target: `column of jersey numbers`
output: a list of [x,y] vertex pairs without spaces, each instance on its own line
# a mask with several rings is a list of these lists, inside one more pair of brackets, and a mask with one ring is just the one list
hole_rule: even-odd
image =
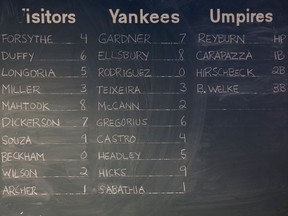
[[178,108],[179,112],[181,113],[179,121],[180,123],[179,141],[181,146],[179,154],[180,156],[181,164],[179,167],[180,174],[183,178],[182,187],[182,192],[180,193],[185,193],[186,189],[185,184],[185,178],[187,175],[187,167],[185,162],[187,158],[187,151],[185,147],[187,140],[186,136],[187,126],[186,114],[187,106],[187,96],[186,96],[188,89],[186,81],[186,77],[185,58],[185,49],[186,33],[180,33],[179,36],[180,41],[179,42],[180,46],[178,50],[178,54],[179,68],[178,72],[179,82],[178,81],[179,88],[179,92],[180,96]]
[[[81,152],[80,157],[80,161],[84,162],[79,171],[80,176],[84,178],[88,178],[88,172],[87,165],[88,155],[87,151],[88,139],[87,131],[88,127],[88,109],[87,100],[88,90],[88,86],[87,82],[88,78],[87,59],[86,49],[82,49],[84,50],[81,50],[79,58],[81,63],[79,69],[79,73],[81,78],[80,91],[81,98],[79,100],[79,104],[81,115],[81,122],[80,127],[82,127],[82,131],[80,139],[81,139],[81,144],[85,145],[85,149]],[[82,42],[85,46],[88,44],[88,35],[85,33],[81,33],[80,38]],[[87,192],[87,186],[84,182],[82,192],[84,194],[88,193]]]

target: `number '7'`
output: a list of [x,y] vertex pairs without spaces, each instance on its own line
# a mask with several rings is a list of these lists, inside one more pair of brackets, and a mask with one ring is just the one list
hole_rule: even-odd
[[180,41],[182,44],[186,36],[186,33],[182,33],[178,34],[181,36],[181,41]]
[[88,119],[88,117],[83,117],[81,118],[85,121],[83,123],[83,127],[86,127]]

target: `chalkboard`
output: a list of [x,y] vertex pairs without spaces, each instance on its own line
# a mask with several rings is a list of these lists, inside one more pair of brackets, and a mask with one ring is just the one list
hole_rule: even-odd
[[1,144],[0,216],[131,216],[175,216],[283,216],[288,214],[288,99],[287,88],[288,2],[283,0],[217,1],[184,0],[151,1],[129,0],[120,1],[104,0],[59,0],[55,1],[11,0],[0,0],[0,28]]

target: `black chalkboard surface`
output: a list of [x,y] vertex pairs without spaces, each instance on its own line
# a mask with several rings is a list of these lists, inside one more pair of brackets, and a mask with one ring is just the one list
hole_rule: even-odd
[[190,0],[144,1],[135,0],[119,1],[65,0],[58,1],[0,0],[0,26],[1,144],[0,216],[110,216],[115,215],[148,216],[192,216],[281,216],[288,215],[288,132],[287,55],[288,27],[287,2],[283,0],[207,1]]

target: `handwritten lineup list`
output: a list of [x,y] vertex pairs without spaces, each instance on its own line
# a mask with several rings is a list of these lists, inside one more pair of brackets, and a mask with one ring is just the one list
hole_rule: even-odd
[[[187,174],[186,162],[187,156],[186,146],[186,99],[187,86],[185,82],[184,57],[184,33],[180,33],[176,41],[159,41],[150,34],[137,33],[119,34],[102,32],[97,39],[100,44],[97,54],[98,63],[96,72],[97,76],[95,89],[97,97],[96,104],[96,132],[93,138],[97,150],[96,155],[99,166],[95,174],[100,182],[96,187],[102,193],[154,194],[180,194],[185,193],[185,178]],[[167,53],[159,52],[154,50],[167,50]],[[172,65],[177,65],[175,69]]]
[[[86,150],[87,144],[87,93],[87,83],[85,41],[80,37],[74,41],[58,41],[54,35],[40,35],[16,32],[18,33],[1,33],[1,132],[1,145],[2,177],[4,184],[2,191],[2,197],[27,196],[51,196],[78,192],[79,182],[83,183],[85,189],[87,159],[88,155]],[[67,184],[71,191],[60,191],[56,188]]]
[[[262,123],[266,119],[254,121],[254,117],[264,116],[269,112],[285,112],[283,105],[287,96],[287,82],[286,33],[272,33],[267,36],[233,33],[225,34],[208,31],[198,31],[193,39],[185,32],[173,32],[173,35],[162,38],[151,33],[115,33],[115,31],[93,34],[78,32],[64,40],[57,34],[38,34],[25,32],[1,33],[1,167],[3,187],[0,192],[3,198],[33,196],[43,198],[58,196],[119,195],[170,195],[185,194],[187,190],[187,176],[193,175],[188,168],[193,144],[189,135],[193,134],[189,126],[193,120],[190,113],[196,107],[190,107],[195,97],[207,100],[206,111],[206,119],[211,120],[209,126],[219,131],[224,127],[234,128]],[[267,102],[257,103],[260,96],[267,97]],[[235,121],[236,115],[244,117],[242,122]],[[224,123],[222,118],[224,114],[226,119]]]
[[3,187],[1,191],[2,198],[17,197],[30,197],[34,196],[42,198],[57,196],[114,195],[184,194],[186,190],[185,179],[188,174],[187,165],[188,153],[186,149],[187,143],[187,114],[188,104],[185,61],[185,41],[186,33],[180,32],[175,41],[159,41],[150,34],[137,34],[133,33],[119,34],[103,32],[97,35],[81,33],[64,42],[58,35],[32,34],[25,32],[1,33],[1,167]]

